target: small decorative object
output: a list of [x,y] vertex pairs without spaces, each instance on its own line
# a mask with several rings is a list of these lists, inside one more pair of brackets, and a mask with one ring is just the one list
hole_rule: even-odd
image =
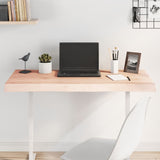
[[23,70],[18,73],[21,73],[26,74],[32,72],[30,70],[26,70],[26,62],[29,60],[30,54],[29,52],[28,54],[24,56],[21,58],[18,59],[24,61],[24,70]]
[[51,58],[52,60],[51,56],[48,55],[50,54],[45,53],[43,54],[39,57],[40,62],[39,65],[39,73],[46,74],[53,72],[52,71],[52,65]]
[[112,56],[111,69],[111,73],[117,74],[118,72],[118,67],[119,69],[118,65],[119,51],[117,47],[115,47],[113,51],[112,49]]
[[160,1],[158,0],[132,0],[133,17],[132,24],[132,28],[137,29],[160,29]]
[[8,10],[8,5],[2,4],[4,5],[0,5],[0,21],[9,21]]
[[125,63],[124,72],[137,73],[139,72],[139,67],[140,63],[141,53],[131,52],[127,52],[126,59]]

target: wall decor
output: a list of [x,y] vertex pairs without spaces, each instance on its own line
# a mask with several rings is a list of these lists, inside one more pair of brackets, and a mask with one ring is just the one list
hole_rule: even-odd
[[140,63],[141,53],[131,52],[127,52],[125,64],[124,68],[124,72],[134,73],[138,73],[139,71],[139,67]]
[[135,29],[160,29],[160,0],[132,0],[132,28]]

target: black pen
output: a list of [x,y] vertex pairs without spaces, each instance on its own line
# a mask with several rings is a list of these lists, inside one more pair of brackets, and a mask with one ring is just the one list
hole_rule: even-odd
[[127,78],[130,82],[132,80],[127,76]]
[[117,56],[117,61],[119,58],[119,51],[118,49]]
[[112,51],[112,60],[114,60],[114,51]]

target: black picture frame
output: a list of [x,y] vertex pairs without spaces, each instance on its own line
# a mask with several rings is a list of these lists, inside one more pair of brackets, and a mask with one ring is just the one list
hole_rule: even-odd
[[137,73],[139,73],[139,69],[141,57],[141,53],[133,52],[127,52],[126,57],[124,69],[124,72],[135,73],[139,74]]

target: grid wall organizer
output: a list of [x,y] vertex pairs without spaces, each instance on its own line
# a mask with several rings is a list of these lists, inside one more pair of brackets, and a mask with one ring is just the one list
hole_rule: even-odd
[[160,0],[132,0],[132,19],[132,28],[135,29],[160,29]]

